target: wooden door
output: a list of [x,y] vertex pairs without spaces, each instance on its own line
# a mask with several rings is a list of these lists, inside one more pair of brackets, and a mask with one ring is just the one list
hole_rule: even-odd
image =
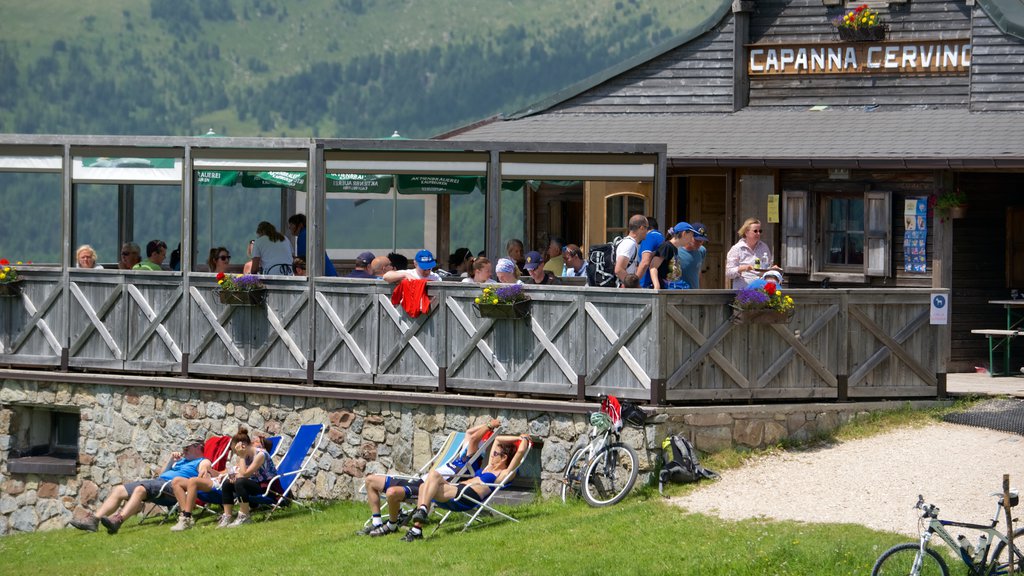
[[640,213],[651,214],[654,204],[652,182],[643,182],[588,181],[585,186],[584,200],[586,217],[584,233],[584,250],[591,245],[610,241],[609,235],[625,235],[624,231],[629,217],[636,211],[626,210],[608,210],[610,202],[614,207],[620,206],[615,199],[636,198],[642,200],[643,207]]
[[[725,286],[724,271],[725,256],[732,243],[734,235],[727,228],[727,179],[725,175],[693,175],[686,178],[689,183],[686,187],[688,199],[685,215],[681,219],[688,222],[699,222],[705,224],[710,240],[706,243],[707,253],[701,279],[701,289],[720,289]],[[669,222],[664,227],[672,226],[676,222]]]

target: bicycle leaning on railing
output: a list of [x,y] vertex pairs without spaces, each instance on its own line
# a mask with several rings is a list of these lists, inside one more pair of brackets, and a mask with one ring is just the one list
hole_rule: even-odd
[[[1015,574],[1024,574],[1024,556],[1021,551],[1021,546],[1024,542],[1024,526],[1013,531],[1014,544],[1011,550],[1007,536],[996,529],[1000,513],[1004,506],[1002,493],[994,493],[998,498],[996,513],[990,524],[974,524],[938,519],[939,508],[932,504],[926,504],[920,494],[915,508],[922,511],[919,523],[922,529],[919,542],[899,544],[889,549],[878,558],[871,572],[872,576],[902,575],[921,576],[937,575],[948,576],[949,570],[943,557],[928,545],[933,535],[938,535],[958,556],[968,569],[968,575],[989,576],[1007,574],[1012,557]],[[976,549],[963,534],[954,539],[945,528],[951,526],[981,531]],[[1019,500],[1017,492],[1013,490],[1010,494],[1010,506],[1016,506]]]
[[590,414],[591,428],[587,441],[574,452],[564,473],[561,495],[563,501],[580,494],[589,505],[596,507],[609,506],[621,501],[633,487],[638,476],[639,460],[634,448],[619,441],[623,423],[620,404],[614,396],[602,397],[601,411]]

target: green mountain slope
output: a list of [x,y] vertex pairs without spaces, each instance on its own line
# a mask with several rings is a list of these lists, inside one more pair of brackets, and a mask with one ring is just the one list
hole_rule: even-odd
[[685,31],[710,11],[703,0],[562,0],[556,3],[528,0],[109,0],[99,3],[52,0],[43,4],[1,1],[0,10],[0,131],[31,133],[198,134],[211,127],[223,134],[352,137],[383,137],[398,129],[404,136],[425,137],[498,112],[514,110]]

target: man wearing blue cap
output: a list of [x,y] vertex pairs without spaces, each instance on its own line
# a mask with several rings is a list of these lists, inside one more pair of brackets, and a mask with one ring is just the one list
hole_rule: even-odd
[[700,221],[689,224],[681,222],[684,241],[683,246],[678,250],[678,257],[682,279],[689,284],[692,289],[700,289],[700,277],[707,251],[704,245],[708,238],[705,226]]
[[397,283],[404,279],[424,279],[430,281],[441,281],[441,277],[432,271],[436,266],[436,262],[432,253],[428,250],[424,249],[417,252],[414,259],[415,267],[411,269],[401,270],[392,270],[384,273],[383,279],[387,282],[392,283]]

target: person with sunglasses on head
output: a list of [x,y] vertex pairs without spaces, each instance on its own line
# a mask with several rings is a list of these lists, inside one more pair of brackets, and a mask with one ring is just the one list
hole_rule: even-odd
[[732,280],[732,288],[736,290],[746,288],[749,283],[760,278],[763,273],[769,269],[782,270],[777,266],[772,266],[772,254],[768,245],[761,240],[762,224],[760,220],[751,217],[746,219],[737,232],[741,239],[727,252],[725,274],[726,280]]
[[122,246],[120,252],[120,257],[118,263],[118,268],[122,270],[130,270],[141,261],[141,251],[139,245],[133,242],[125,242]]
[[167,255],[167,246],[165,242],[157,239],[149,241],[146,248],[147,258],[133,266],[131,270],[138,270],[159,271],[163,270],[162,264]]
[[124,521],[142,510],[143,502],[151,501],[163,496],[173,497],[173,488],[178,485],[186,485],[189,479],[208,474],[212,462],[203,456],[203,441],[195,440],[187,443],[181,451],[172,452],[161,474],[156,478],[128,483],[115,487],[95,513],[88,514],[85,518],[72,520],[69,525],[81,530],[96,532],[100,523],[106,528],[109,534],[116,534]]
[[565,263],[565,267],[563,277],[586,277],[588,264],[586,259],[584,259],[581,248],[575,244],[568,244],[563,251],[563,258]]
[[231,256],[230,253],[226,247],[221,246],[211,249],[209,255],[207,262],[209,272],[218,273],[227,273],[230,263]]

